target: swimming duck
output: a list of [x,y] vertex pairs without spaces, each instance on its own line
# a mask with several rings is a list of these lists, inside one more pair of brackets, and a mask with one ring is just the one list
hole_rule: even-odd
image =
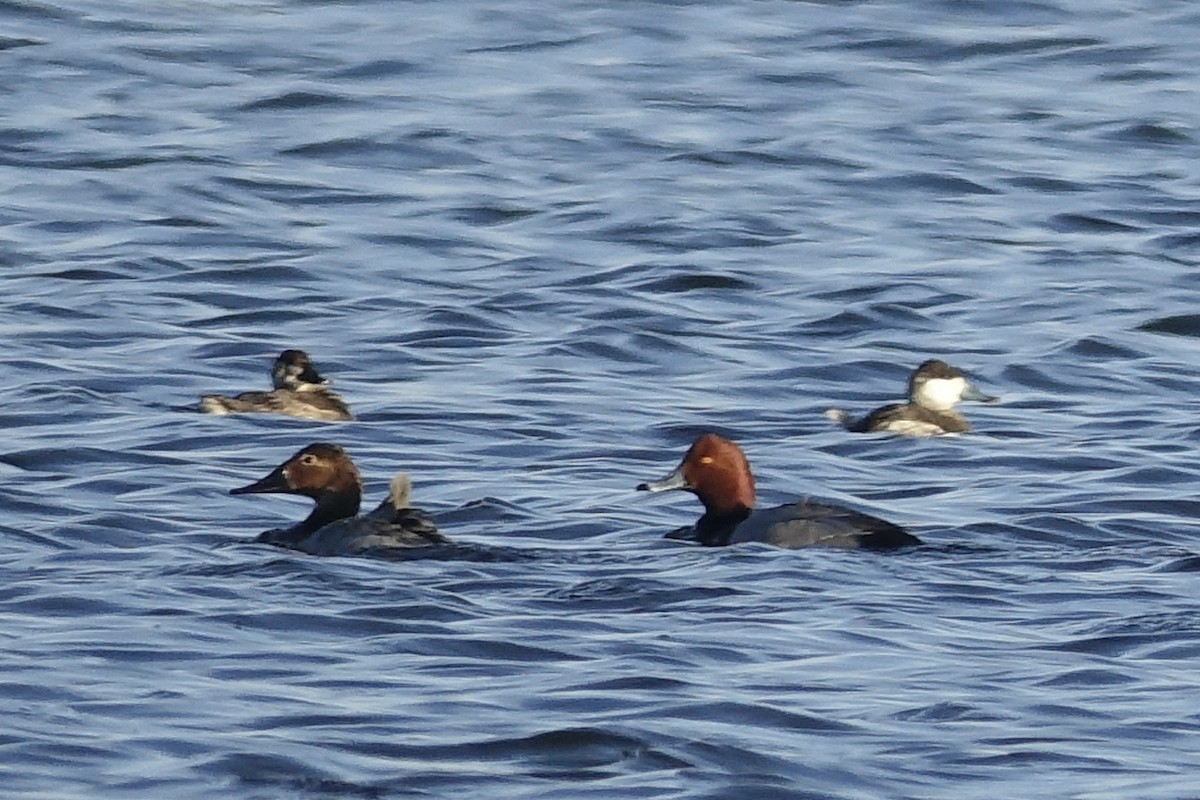
[[999,398],[984,394],[974,387],[960,371],[940,360],[932,359],[921,363],[909,377],[908,403],[887,405],[876,409],[861,419],[853,420],[847,412],[839,409],[830,409],[825,412],[828,418],[841,424],[851,432],[888,432],[912,436],[925,436],[969,432],[971,428],[967,420],[953,408],[960,401],[995,402]]
[[713,433],[705,433],[695,440],[677,469],[663,479],[639,484],[636,489],[653,492],[683,488],[697,495],[705,508],[705,513],[694,526],[668,534],[667,538],[688,540],[709,546],[722,546],[740,542],[756,541],[792,549],[814,546],[850,548],[884,549],[919,544],[919,539],[892,523],[858,511],[809,499],[773,508],[754,511],[755,485],[746,456],[736,444]]
[[351,555],[369,551],[419,547],[449,543],[425,512],[409,507],[410,482],[406,474],[400,473],[392,480],[388,498],[369,514],[357,516],[361,504],[362,485],[360,474],[347,453],[338,444],[314,443],[301,449],[259,481],[230,491],[233,495],[260,493],[286,493],[310,497],[317,504],[306,519],[290,528],[269,530],[259,535],[255,540],[316,555]]
[[272,368],[273,392],[245,392],[231,398],[219,395],[203,395],[200,402],[201,412],[220,415],[235,413],[275,413],[308,419],[326,421],[342,421],[355,419],[348,407],[339,396],[327,388],[330,382],[317,372],[308,354],[301,350],[287,349],[277,358]]

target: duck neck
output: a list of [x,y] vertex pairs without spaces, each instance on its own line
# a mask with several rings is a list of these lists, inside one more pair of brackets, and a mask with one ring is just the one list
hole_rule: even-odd
[[728,543],[735,528],[751,514],[751,508],[742,505],[738,505],[721,510],[706,508],[706,512],[697,522],[695,528],[696,539],[702,544],[712,546],[721,546]]
[[357,515],[361,501],[361,492],[326,491],[312,495],[316,505],[306,519],[290,529],[288,533],[298,538],[302,538],[333,522]]

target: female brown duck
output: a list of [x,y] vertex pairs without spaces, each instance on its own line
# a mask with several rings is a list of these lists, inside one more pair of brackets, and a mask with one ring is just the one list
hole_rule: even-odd
[[352,555],[370,551],[404,549],[449,543],[425,512],[409,507],[409,480],[402,472],[393,481],[388,498],[369,514],[357,516],[361,504],[362,486],[360,474],[346,452],[335,444],[313,443],[300,450],[262,479],[249,485],[231,490],[229,494],[274,493],[296,494],[311,498],[316,505],[306,519],[290,528],[269,530],[259,535],[255,540],[316,555]]

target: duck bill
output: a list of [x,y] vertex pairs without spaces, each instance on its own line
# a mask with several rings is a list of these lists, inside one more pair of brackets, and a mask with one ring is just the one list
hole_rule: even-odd
[[665,477],[656,481],[643,482],[636,487],[637,491],[660,492],[678,489],[688,489],[688,483],[684,475],[683,466],[681,466]]
[[980,391],[972,384],[968,384],[961,395],[961,400],[989,403],[998,401],[1000,397],[988,395]]
[[329,380],[320,375],[311,364],[306,364],[297,377],[298,382],[320,386],[325,386],[330,384]]
[[256,482],[242,487],[231,489],[229,493],[235,495],[258,493],[285,493],[289,491],[287,480],[282,467],[279,467],[265,477]]

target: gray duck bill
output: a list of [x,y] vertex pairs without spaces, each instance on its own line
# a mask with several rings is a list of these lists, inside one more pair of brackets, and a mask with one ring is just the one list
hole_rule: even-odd
[[665,477],[656,481],[643,482],[636,487],[636,491],[661,492],[676,489],[687,489],[688,485],[681,466]]

